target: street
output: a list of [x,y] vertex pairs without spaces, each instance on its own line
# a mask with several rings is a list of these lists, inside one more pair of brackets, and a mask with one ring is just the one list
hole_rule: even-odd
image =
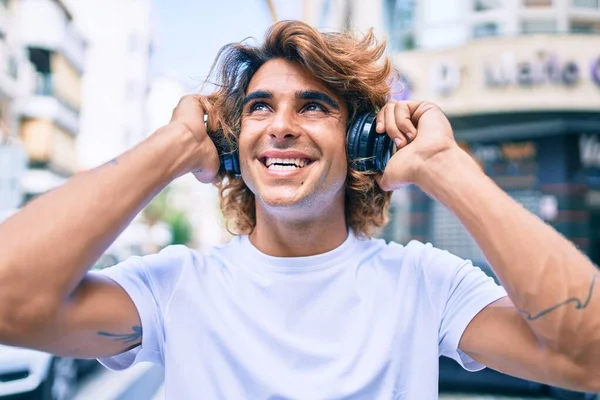
[[[74,400],[138,400],[142,399],[157,400],[164,400],[163,375],[161,368],[148,364],[140,364],[127,370],[119,372],[110,371],[102,367],[97,368],[92,374],[83,381]],[[529,397],[510,397],[491,395],[441,394],[440,400],[521,400],[534,399]],[[535,397],[539,400],[550,400],[545,398]]]

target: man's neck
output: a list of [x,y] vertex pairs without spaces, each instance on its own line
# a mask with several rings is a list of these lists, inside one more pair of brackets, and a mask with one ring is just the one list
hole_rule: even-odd
[[298,257],[322,254],[339,247],[348,237],[348,233],[343,206],[326,214],[310,220],[299,220],[291,221],[282,219],[257,209],[257,224],[250,237],[250,241],[257,249],[266,254],[278,257]]

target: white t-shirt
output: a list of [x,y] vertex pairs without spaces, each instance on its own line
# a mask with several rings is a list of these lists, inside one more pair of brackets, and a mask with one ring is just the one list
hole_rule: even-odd
[[125,289],[135,303],[141,319],[143,334],[141,346],[122,354],[99,360],[107,368],[120,370],[140,361],[148,361],[165,366],[165,391],[167,399],[355,399],[438,399],[438,357],[444,355],[453,358],[470,371],[484,368],[458,349],[459,340],[469,322],[483,307],[507,295],[505,290],[472,264],[449,253],[413,240],[405,246],[378,239],[362,240],[351,234],[342,245],[327,253],[309,257],[279,258],[266,255],[255,248],[246,236],[240,236],[203,254],[183,246],[171,246],[154,255],[133,257],[118,265],[99,272],[110,277]]

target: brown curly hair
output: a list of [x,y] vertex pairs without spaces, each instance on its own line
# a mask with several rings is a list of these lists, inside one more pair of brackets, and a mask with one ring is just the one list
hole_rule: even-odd
[[[267,32],[262,46],[253,46],[243,42],[226,45],[220,50],[206,82],[216,86],[216,92],[199,100],[209,116],[209,131],[217,131],[235,148],[241,125],[242,103],[250,81],[256,71],[266,62],[272,59],[281,58],[296,63],[310,72],[330,90],[344,100],[348,110],[348,121],[352,121],[355,116],[368,111],[378,111],[388,101],[390,94],[390,80],[398,76],[385,52],[385,41],[378,43],[371,29],[360,39],[347,32],[321,32],[300,21],[283,21],[275,23]],[[349,162],[345,188],[345,215],[347,224],[357,236],[369,237],[389,221],[388,210],[392,192],[385,192],[376,184],[374,172],[360,172],[352,169]],[[219,191],[221,209],[227,221],[227,230],[233,234],[250,234],[256,225],[255,197],[243,180],[221,171],[216,185]]]

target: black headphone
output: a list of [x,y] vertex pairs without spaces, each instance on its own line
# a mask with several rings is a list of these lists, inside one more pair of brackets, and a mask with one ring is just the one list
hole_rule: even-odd
[[[394,145],[389,136],[385,133],[380,134],[376,132],[376,114],[372,113],[365,113],[357,116],[350,125],[347,134],[348,157],[351,162],[351,167],[356,170],[361,171],[368,171],[383,172],[394,151]],[[216,134],[210,135],[218,151],[220,162],[220,170],[232,174],[237,178],[241,177],[241,171],[238,151],[237,148],[232,150],[230,144],[220,132]]]

